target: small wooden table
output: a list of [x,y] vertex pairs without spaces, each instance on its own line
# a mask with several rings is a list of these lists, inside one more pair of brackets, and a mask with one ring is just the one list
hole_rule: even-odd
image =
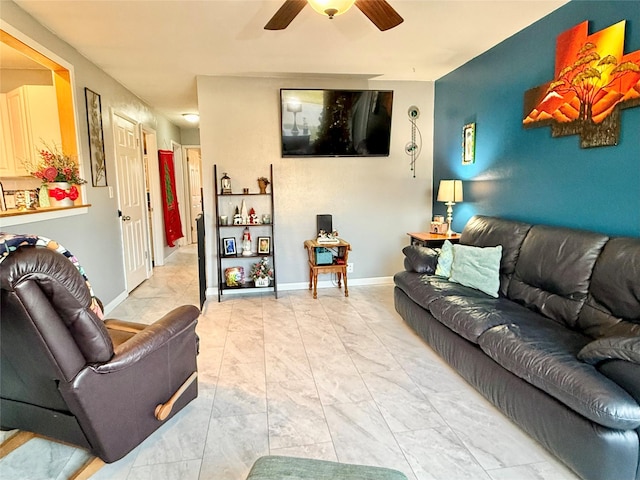
[[407,233],[411,238],[411,245],[418,245],[433,248],[437,248],[441,247],[445,240],[449,240],[453,244],[459,243],[460,239],[460,234],[456,233],[451,235],[425,232],[418,232],[416,233]]
[[[309,277],[309,290],[313,289],[313,298],[317,300],[317,278],[319,273],[336,273],[338,281],[338,288],[341,288],[342,278],[344,278],[344,287],[345,297],[348,297],[347,272],[348,253],[351,249],[350,244],[340,238],[338,243],[318,243],[316,239],[304,241],[304,246],[308,253]],[[315,250],[322,247],[330,249],[337,248],[339,253],[334,259],[334,263],[327,265],[316,265],[316,259]],[[337,259],[341,263],[336,263]]]

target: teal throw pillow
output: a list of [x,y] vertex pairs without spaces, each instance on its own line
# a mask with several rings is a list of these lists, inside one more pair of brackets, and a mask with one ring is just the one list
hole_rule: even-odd
[[481,291],[497,299],[500,285],[499,272],[502,253],[502,246],[490,247],[477,247],[462,245],[453,245],[453,260],[451,268],[450,280]]
[[451,268],[453,260],[453,244],[449,240],[445,240],[441,248],[440,254],[438,258],[438,262],[436,268],[435,275],[447,278],[449,278],[451,273]]

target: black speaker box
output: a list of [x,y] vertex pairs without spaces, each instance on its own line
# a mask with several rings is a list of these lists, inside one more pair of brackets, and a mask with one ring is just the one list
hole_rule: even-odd
[[332,222],[332,215],[328,214],[317,214],[317,233],[319,234],[320,231],[323,230],[328,233],[330,233],[333,231]]

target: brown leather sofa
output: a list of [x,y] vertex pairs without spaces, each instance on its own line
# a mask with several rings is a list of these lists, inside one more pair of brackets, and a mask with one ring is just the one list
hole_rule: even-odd
[[109,464],[123,457],[197,396],[196,359],[198,344],[195,332],[199,311],[195,306],[180,306],[151,325],[143,325],[115,320],[102,321],[90,309],[92,298],[84,278],[67,258],[52,250],[40,247],[21,247],[7,257],[0,265],[1,308],[0,313],[0,426],[3,430],[16,429],[33,432],[85,448]]

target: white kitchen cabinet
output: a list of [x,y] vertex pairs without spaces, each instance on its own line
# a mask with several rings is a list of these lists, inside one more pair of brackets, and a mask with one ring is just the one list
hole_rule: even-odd
[[56,94],[54,86],[26,85],[9,92],[0,99],[5,104],[0,107],[1,119],[2,137],[4,145],[0,152],[0,176],[29,176],[29,172],[24,168],[24,162],[38,163],[39,158],[37,152],[44,147],[43,142],[53,148],[60,148],[61,142],[61,137]]

